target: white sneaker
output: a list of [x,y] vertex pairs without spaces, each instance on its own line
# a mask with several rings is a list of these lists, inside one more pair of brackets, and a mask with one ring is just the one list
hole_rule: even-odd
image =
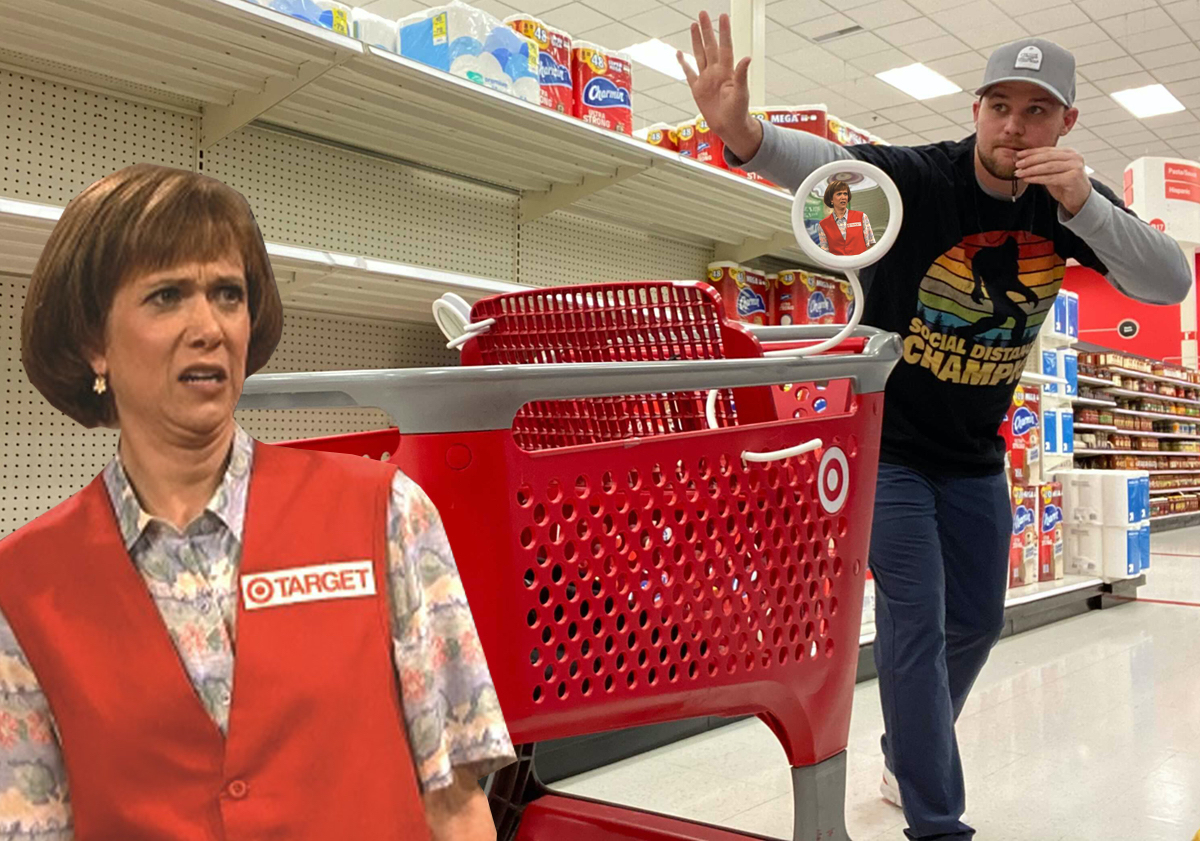
[[903,809],[903,804],[898,784],[893,776],[885,764],[883,767],[882,779],[880,787],[880,793],[885,800],[898,808]]

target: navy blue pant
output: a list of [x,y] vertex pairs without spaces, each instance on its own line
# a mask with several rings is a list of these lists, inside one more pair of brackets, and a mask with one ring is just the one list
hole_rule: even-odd
[[975,832],[960,820],[965,807],[964,780],[954,727],[973,685],[1002,629],[1012,519],[1007,484],[1003,474],[983,478],[935,479],[909,468],[880,465],[870,552],[876,594],[874,659],[878,670],[884,725],[883,749],[885,761],[898,782],[911,839],[971,839]]

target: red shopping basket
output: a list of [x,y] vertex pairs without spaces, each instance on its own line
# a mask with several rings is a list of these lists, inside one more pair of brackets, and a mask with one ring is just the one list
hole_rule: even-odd
[[[793,768],[797,838],[843,839],[845,762],[877,463],[883,384],[900,351],[895,337],[862,327],[862,353],[805,360],[761,358],[762,342],[743,327],[724,323],[710,293],[696,285],[669,285],[689,302],[658,307],[659,322],[645,323],[642,299],[622,305],[632,333],[661,333],[663,341],[610,343],[619,328],[542,313],[555,330],[505,326],[504,297],[476,306],[499,308],[495,332],[469,341],[464,354],[482,365],[512,352],[511,364],[456,369],[261,376],[247,381],[248,408],[287,405],[266,395],[327,395],[336,391],[393,413],[401,433],[391,459],[424,488],[440,511],[455,553],[511,736],[520,745],[637,725],[711,715],[759,715],[780,739]],[[517,772],[529,778],[492,797],[502,839],[661,839],[750,837],[684,821],[546,793],[526,761]],[[727,404],[721,427],[706,429],[702,404],[709,387],[722,388]],[[755,453],[783,451],[813,437],[823,442],[816,452],[757,463]],[[578,433],[554,437],[564,414],[596,437],[582,442]],[[811,341],[804,328],[781,328],[762,341]],[[524,414],[525,429],[516,428],[528,403],[550,408]],[[735,346],[743,359],[719,358]],[[532,339],[552,338],[553,352]],[[527,364],[542,353],[549,363]]]

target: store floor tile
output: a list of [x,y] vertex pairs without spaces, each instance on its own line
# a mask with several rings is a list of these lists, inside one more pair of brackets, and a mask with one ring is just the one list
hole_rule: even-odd
[[[956,729],[968,784],[968,812],[979,841],[1090,841],[1100,839],[1189,840],[1200,828],[1200,527],[1154,535],[1152,567],[1139,596],[1149,601],[1091,613],[1006,639],[994,650]],[[789,839],[793,807],[784,752],[764,725],[751,719],[558,783],[558,790],[707,822],[770,837]],[[848,749],[847,826],[853,841],[901,841],[905,823],[901,812],[879,798],[881,717],[876,681],[858,685]]]

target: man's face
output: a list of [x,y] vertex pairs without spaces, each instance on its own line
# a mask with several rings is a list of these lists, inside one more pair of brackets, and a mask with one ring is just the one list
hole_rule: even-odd
[[1016,155],[1019,150],[1054,146],[1074,125],[1078,117],[1078,109],[1068,109],[1051,94],[1040,86],[1024,82],[1005,82],[993,86],[973,105],[977,137],[977,148],[981,162],[990,174],[1000,179],[1014,179]]
[[841,213],[845,211],[850,200],[850,195],[848,190],[840,190],[833,194],[832,200],[834,209]]

